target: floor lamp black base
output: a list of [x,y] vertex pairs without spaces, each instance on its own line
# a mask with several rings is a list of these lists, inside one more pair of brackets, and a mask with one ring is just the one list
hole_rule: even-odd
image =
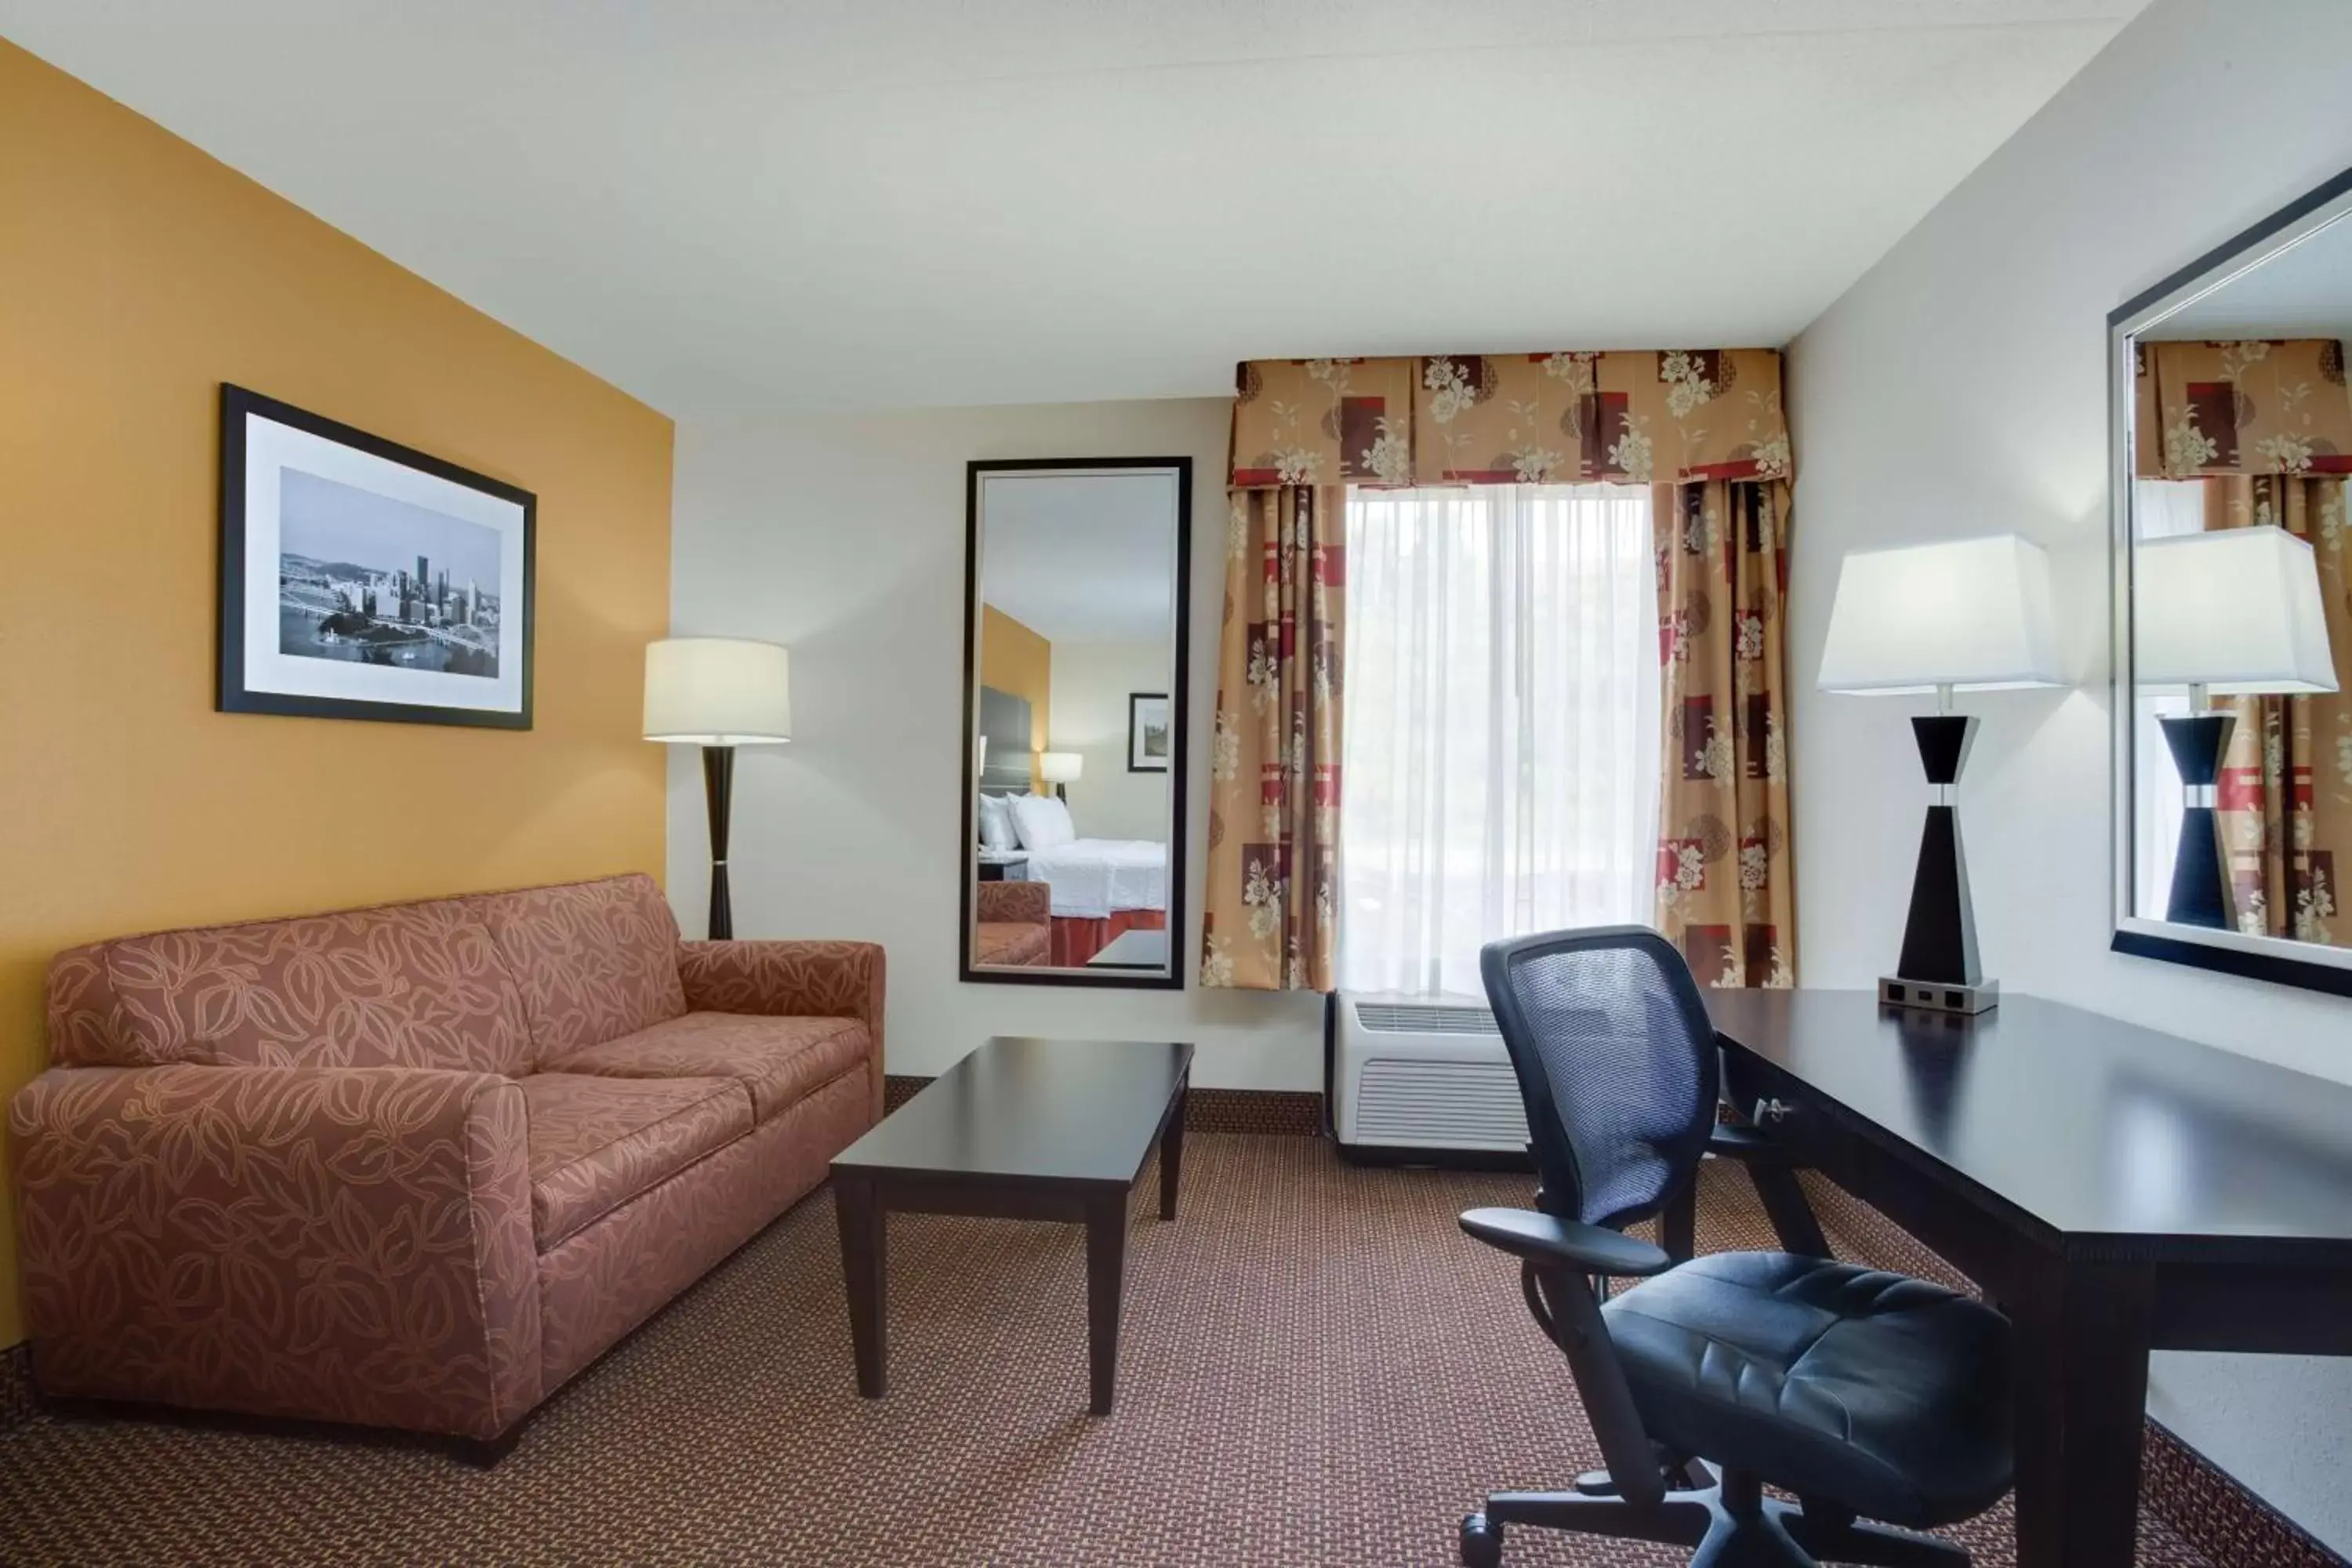
[[705,746],[702,751],[712,864],[711,868],[707,931],[709,940],[731,940],[733,933],[727,860],[734,752],[732,746]]

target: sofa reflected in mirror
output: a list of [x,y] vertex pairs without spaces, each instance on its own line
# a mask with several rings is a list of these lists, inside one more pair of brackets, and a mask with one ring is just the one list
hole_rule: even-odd
[[2352,320],[2352,175],[2347,174],[2120,310],[2110,320],[2116,410],[2116,949],[2342,994],[2352,994],[2352,921],[2342,879],[2352,868],[2352,565],[2347,557],[2347,479],[2352,479],[2352,394],[2345,372]]
[[[973,981],[1181,987],[1175,932],[1182,928],[1186,573],[1189,552],[1190,459],[1177,458],[971,463],[968,474],[965,722],[960,784],[961,978]],[[1150,721],[1139,738],[1137,714]]]

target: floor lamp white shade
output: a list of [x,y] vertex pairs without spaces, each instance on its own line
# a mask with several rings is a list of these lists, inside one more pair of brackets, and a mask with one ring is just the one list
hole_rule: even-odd
[[717,637],[677,637],[653,642],[646,647],[643,733],[649,740],[714,746],[778,743],[791,739],[790,658],[785,647],[759,640]]

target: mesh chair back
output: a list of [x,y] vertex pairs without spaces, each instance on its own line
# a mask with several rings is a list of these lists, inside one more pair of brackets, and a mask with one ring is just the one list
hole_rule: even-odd
[[1713,1027],[1688,967],[1672,945],[1647,927],[1610,927],[1496,942],[1482,950],[1483,980],[1525,1100],[1547,1213],[1613,1229],[1656,1213],[1690,1181],[1708,1142],[1716,1113],[1719,1065]]

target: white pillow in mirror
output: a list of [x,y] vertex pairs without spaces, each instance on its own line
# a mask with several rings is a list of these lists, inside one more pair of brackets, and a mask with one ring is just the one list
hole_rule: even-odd
[[1013,798],[1010,803],[1013,816],[1023,847],[1032,850],[1046,850],[1073,841],[1077,837],[1066,807],[1061,801],[1048,796],[1030,795]]
[[992,851],[1008,851],[1018,847],[1018,839],[1008,799],[999,795],[982,795],[979,799],[978,834],[982,847]]

